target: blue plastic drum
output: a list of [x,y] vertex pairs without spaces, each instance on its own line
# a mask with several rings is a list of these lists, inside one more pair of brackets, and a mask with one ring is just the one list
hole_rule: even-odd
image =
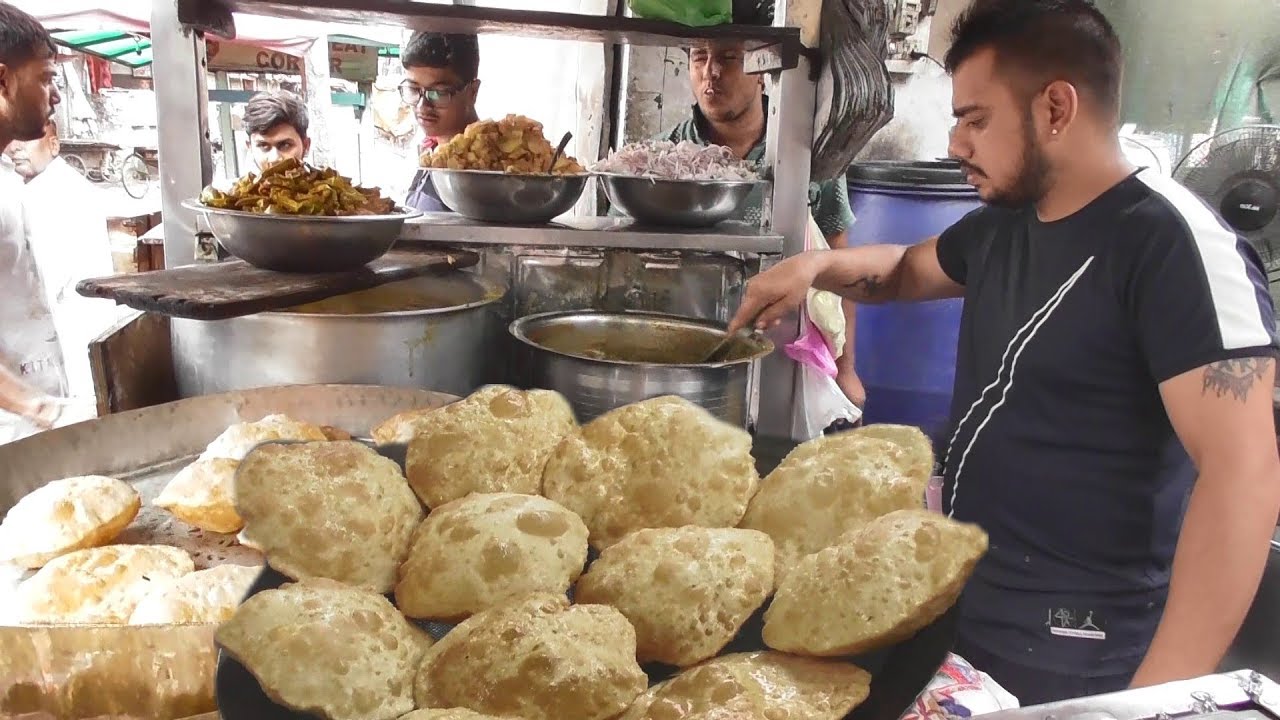
[[[936,450],[944,450],[953,384],[962,301],[957,299],[921,303],[858,307],[855,364],[868,394],[864,417],[866,423],[898,423],[919,426],[933,439]],[[914,244],[936,235],[981,204],[975,190],[964,181],[957,165],[944,162],[876,162],[854,164],[847,175],[851,205],[858,222],[850,229],[849,244]]]

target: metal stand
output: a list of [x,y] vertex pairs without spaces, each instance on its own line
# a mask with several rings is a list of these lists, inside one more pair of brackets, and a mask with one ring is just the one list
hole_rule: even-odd
[[178,24],[177,0],[154,0],[151,24],[154,90],[157,104],[159,153],[166,267],[173,267],[192,263],[196,254],[196,216],[180,206],[182,201],[197,196],[212,179],[213,169],[209,135],[205,45],[196,32]]
[[[729,26],[698,28],[633,18],[406,2],[398,0],[330,0],[315,4],[301,0],[156,0],[152,29],[156,60],[155,85],[161,120],[160,134],[167,265],[191,263],[195,245],[194,218],[179,206],[180,201],[196,195],[212,176],[208,143],[208,111],[202,42],[178,19],[204,27],[233,28],[232,11],[336,23],[387,23],[450,32],[499,32],[571,40],[675,47],[703,37],[742,40],[749,48],[745,62],[750,71],[768,73],[773,80],[767,133],[768,159],[773,185],[767,197],[763,228],[723,226],[707,231],[672,232],[638,227],[609,218],[579,218],[567,225],[512,228],[486,226],[455,218],[431,217],[406,228],[405,238],[424,242],[506,244],[528,246],[755,253],[760,269],[803,251],[809,218],[808,189],[816,87],[808,59],[801,54],[800,30],[786,25],[790,10],[813,0],[775,0],[775,27]],[[790,439],[798,389],[796,366],[779,351],[763,362],[751,384],[756,433],[778,440]],[[793,315],[770,334],[779,348],[799,335],[799,319]]]

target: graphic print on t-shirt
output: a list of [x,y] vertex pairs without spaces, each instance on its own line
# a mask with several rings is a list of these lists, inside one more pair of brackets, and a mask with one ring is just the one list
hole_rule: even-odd
[[[952,490],[947,517],[953,517],[961,477],[967,455],[983,429],[997,410],[1005,403],[1011,390],[1018,361],[1026,347],[1040,329],[1050,318],[1095,259],[1091,255],[1084,263],[1013,336],[1006,349],[994,380],[984,388],[953,432],[943,463],[949,464],[956,441],[970,418],[986,399],[988,392],[1000,387],[997,398],[971,433],[969,440],[960,456],[952,482]],[[1007,377],[1005,373],[1006,362],[1008,369]]]

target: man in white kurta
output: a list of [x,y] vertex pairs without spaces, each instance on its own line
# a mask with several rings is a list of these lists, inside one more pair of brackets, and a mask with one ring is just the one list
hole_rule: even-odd
[[93,185],[58,156],[60,147],[56,127],[49,121],[44,138],[27,142],[14,141],[5,151],[25,183],[20,194],[27,240],[38,271],[46,302],[51,311],[66,372],[68,394],[82,416],[94,404],[95,396],[89,360],[89,344],[111,328],[119,314],[112,301],[81,296],[75,290],[76,284],[83,279],[113,274],[104,203],[105,193]]
[[41,397],[50,400],[65,395],[66,383],[61,352],[52,318],[23,226],[21,198],[23,186],[10,165],[0,161],[0,363],[8,373],[4,379],[21,387],[8,389],[14,397],[29,397],[32,408],[23,412],[0,410],[0,445],[29,435],[56,421],[55,408],[43,414],[36,407]]

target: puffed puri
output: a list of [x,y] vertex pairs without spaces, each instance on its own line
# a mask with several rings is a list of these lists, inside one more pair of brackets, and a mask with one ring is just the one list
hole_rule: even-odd
[[852,663],[799,657],[771,651],[728,654],[706,661],[650,688],[618,720],[756,720],[762,718],[773,720],[841,720],[869,696],[871,675]]
[[241,464],[235,480],[236,508],[245,522],[244,543],[263,551],[269,565],[292,579],[327,578],[380,593],[390,592],[396,581],[398,567],[407,556],[414,533],[425,514],[397,464],[357,441],[338,441],[289,444],[268,444],[255,449]]
[[702,408],[682,398],[664,395],[612,410],[583,426],[580,432],[565,437],[548,460],[543,478],[543,494],[578,514],[590,530],[590,544],[597,549],[606,548],[636,529],[691,526],[734,527],[739,523],[760,483],[751,452],[751,436],[742,428],[718,419]]
[[246,600],[216,632],[216,642],[255,677],[266,694],[278,704],[330,720],[393,720],[414,709],[412,678],[432,639],[412,625],[381,595],[326,579],[312,579],[257,593]]
[[406,456],[408,482],[420,499],[431,509],[473,493],[507,492],[533,495],[541,493],[543,470],[548,458],[562,438],[576,431],[577,424],[567,400],[557,392],[545,390],[524,391],[505,386],[496,385],[483,387],[462,400],[406,421],[408,428],[382,430],[383,437],[400,437],[412,432]]
[[566,597],[539,592],[484,611],[459,624],[425,654],[415,681],[415,700],[419,708],[463,708],[492,715],[509,715],[529,720],[610,720],[625,710],[647,687],[647,677],[636,661],[635,631],[625,617],[613,607],[587,604],[570,605]]
[[545,497],[507,493],[476,493],[435,508],[417,530],[407,559],[401,567],[395,593],[397,606],[408,617],[456,623],[482,610],[538,591],[564,595],[583,570],[588,554],[587,528],[575,514]]
[[924,509],[895,511],[841,537],[835,545],[802,559],[783,579],[764,617],[763,639],[770,648],[796,654],[821,657],[850,656],[882,649],[906,639],[932,622],[953,605],[988,546],[987,534],[975,525],[958,522]]
[[[903,441],[891,441],[883,434],[867,434],[855,431],[815,438],[796,447],[763,480],[740,525],[770,534],[778,548],[775,581],[779,583],[800,559],[835,544],[843,534],[861,528],[878,517],[897,510],[922,508],[932,455],[926,437],[915,428],[902,428]],[[921,443],[927,459],[921,460]]]
[[774,550],[770,536],[754,530],[690,527],[637,530],[604,550],[575,587],[575,599],[580,602],[606,604],[619,609],[636,628],[638,658],[642,663],[654,661],[683,668],[715,656],[733,639],[750,616],[763,605],[773,588]]

